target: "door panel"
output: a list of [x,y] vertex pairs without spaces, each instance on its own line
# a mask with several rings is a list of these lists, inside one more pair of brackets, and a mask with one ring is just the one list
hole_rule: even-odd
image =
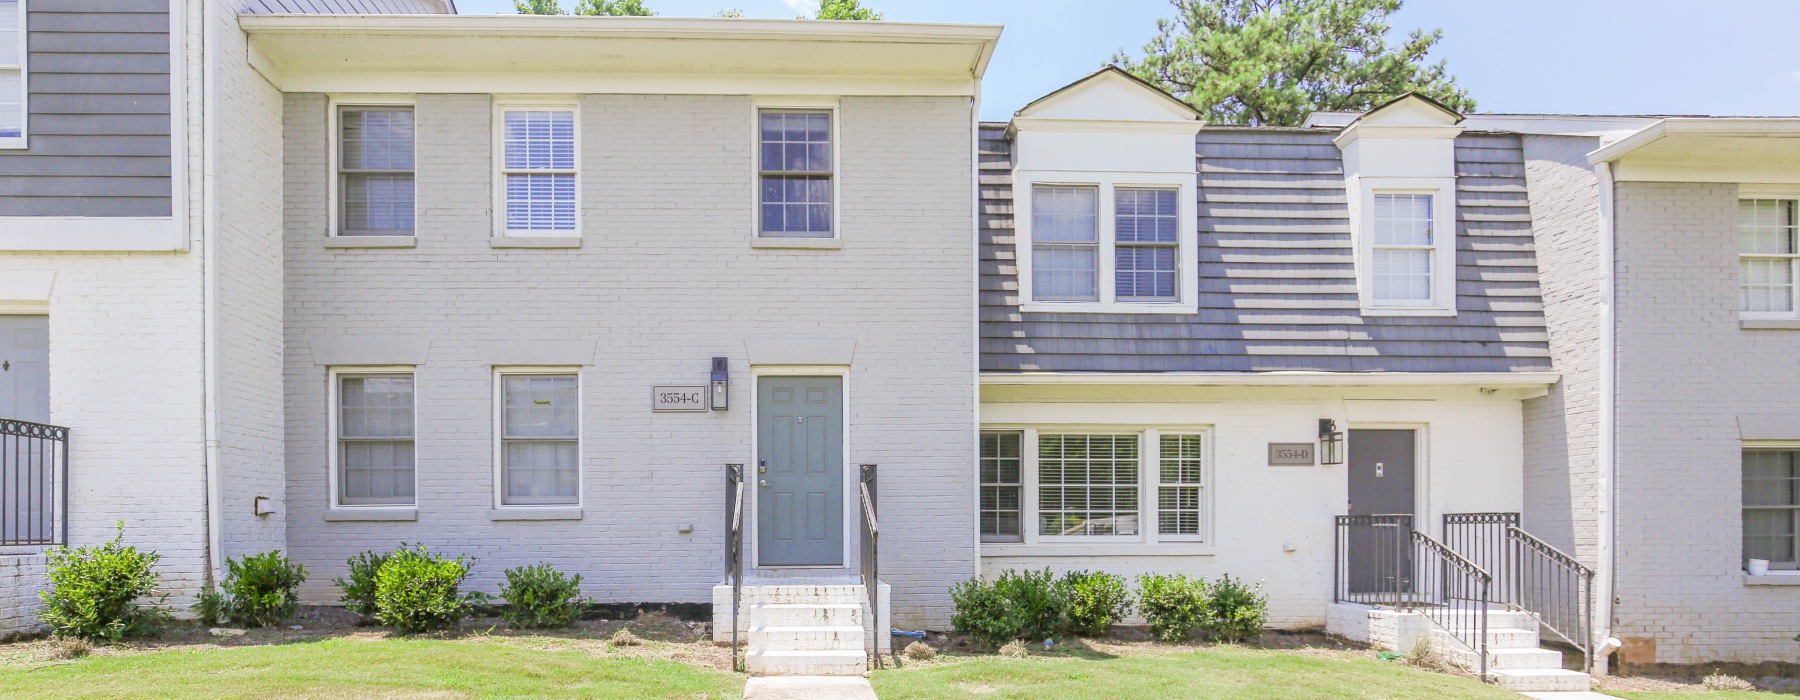
[[762,566],[838,566],[843,564],[843,416],[842,377],[763,377],[758,379],[758,407],[757,532],[758,564]]
[[48,394],[47,316],[16,316],[0,315],[0,417],[43,423],[49,421]]
[[[1382,515],[1414,515],[1416,511],[1415,488],[1416,430],[1350,430],[1348,440],[1349,514],[1355,516]],[[1349,593],[1408,592],[1411,587],[1411,529],[1396,524],[1380,523],[1372,525],[1352,525],[1348,534]]]

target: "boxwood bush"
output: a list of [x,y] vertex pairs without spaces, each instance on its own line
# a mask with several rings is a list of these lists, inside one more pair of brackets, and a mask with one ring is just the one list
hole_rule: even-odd
[[1181,641],[1203,627],[1208,619],[1208,588],[1203,578],[1190,578],[1184,575],[1145,574],[1139,577],[1140,594],[1138,608],[1150,625],[1155,636],[1165,642]]
[[[348,610],[368,618],[373,618],[376,613],[376,577],[381,567],[393,554],[367,551],[352,556],[347,560],[349,576],[335,579],[334,583],[343,591],[340,600]],[[403,543],[402,550],[408,546]]]
[[585,606],[585,600],[580,594],[581,575],[569,578],[546,563],[512,568],[504,572],[505,580],[499,595],[506,604],[499,614],[510,624],[521,627],[564,627],[576,621]]
[[226,560],[228,572],[222,588],[227,598],[227,615],[234,623],[247,627],[258,627],[278,624],[292,616],[297,606],[297,588],[307,579],[307,573],[302,565],[291,563],[278,549],[260,554],[246,555],[237,560]]
[[462,556],[451,559],[430,553],[425,546],[398,550],[379,566],[375,579],[375,619],[406,634],[454,627],[467,617],[475,606],[486,602],[488,597],[478,592],[464,593],[460,588],[474,563]]
[[1206,617],[1203,627],[1214,639],[1227,642],[1236,642],[1259,638],[1263,633],[1267,615],[1267,597],[1260,582],[1252,586],[1227,574],[1208,586]]
[[78,638],[92,642],[112,642],[152,633],[167,615],[155,606],[141,606],[138,601],[152,593],[160,582],[155,567],[161,558],[159,554],[123,544],[124,523],[120,521],[115,539],[100,545],[74,548],[54,547],[47,552],[48,589],[39,593],[43,606],[38,616],[56,636]]
[[1056,593],[1063,606],[1063,633],[1072,636],[1099,636],[1105,634],[1111,626],[1129,614],[1132,606],[1131,598],[1124,577],[1102,572],[1072,571],[1064,574],[1056,583]]

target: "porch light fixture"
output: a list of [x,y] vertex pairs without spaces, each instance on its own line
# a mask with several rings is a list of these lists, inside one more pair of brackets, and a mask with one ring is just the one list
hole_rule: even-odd
[[710,405],[712,411],[727,411],[729,394],[729,370],[727,357],[713,357],[710,378]]
[[1337,430],[1336,422],[1331,419],[1319,419],[1320,465],[1338,465],[1343,463],[1343,433]]

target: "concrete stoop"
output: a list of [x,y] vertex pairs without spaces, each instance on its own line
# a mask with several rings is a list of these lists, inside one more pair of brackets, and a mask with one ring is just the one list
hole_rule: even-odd
[[[1526,612],[1492,611],[1488,613],[1487,646],[1488,679],[1502,688],[1516,692],[1577,692],[1590,690],[1591,677],[1586,673],[1564,669],[1562,652],[1542,648],[1537,620]],[[1436,651],[1453,663],[1474,673],[1479,667],[1475,652],[1448,631],[1438,627],[1421,613],[1403,613],[1376,607],[1341,603],[1332,605],[1326,631],[1401,653],[1408,653],[1420,639],[1428,639]]]
[[[746,640],[745,655],[747,672],[757,676],[861,676],[867,672],[870,647],[867,628],[870,612],[863,585],[814,584],[745,585],[742,594],[744,614],[739,617],[740,631]],[[723,625],[715,625],[715,635],[729,641],[729,597],[725,598]]]

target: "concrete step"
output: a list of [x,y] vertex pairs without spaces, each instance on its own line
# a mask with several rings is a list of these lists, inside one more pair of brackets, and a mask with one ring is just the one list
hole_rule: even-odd
[[[1559,669],[1563,668],[1563,658],[1560,652],[1544,649],[1490,649],[1488,653],[1488,670],[1528,670]],[[1453,649],[1450,653],[1451,660],[1469,670],[1476,670],[1475,654],[1465,649]]]
[[1580,692],[1590,690],[1590,676],[1585,673],[1560,669],[1516,669],[1490,671],[1489,676],[1498,687],[1516,692]]
[[848,651],[751,651],[746,653],[746,663],[749,673],[756,675],[823,676],[861,675],[867,672],[867,656],[864,650]]
[[1487,625],[1490,629],[1500,628],[1513,629],[1536,630],[1540,627],[1538,621],[1530,613],[1511,611],[1490,610],[1488,614]]
[[860,627],[752,627],[749,633],[749,650],[822,651],[861,651],[866,649],[866,631]]
[[743,602],[747,606],[761,604],[842,604],[867,603],[866,589],[860,585],[753,585],[744,587],[742,591]]
[[750,627],[855,627],[861,629],[864,625],[863,606],[856,604],[820,604],[785,603],[781,604],[760,604],[747,607]]
[[[1522,629],[1499,629],[1491,628],[1486,631],[1489,649],[1534,649],[1540,646],[1540,636],[1534,631]],[[1474,638],[1477,633],[1471,630],[1465,634],[1455,635],[1450,631],[1435,627],[1430,628],[1430,633],[1435,641],[1446,643],[1453,647],[1467,648],[1466,644],[1457,637]]]

